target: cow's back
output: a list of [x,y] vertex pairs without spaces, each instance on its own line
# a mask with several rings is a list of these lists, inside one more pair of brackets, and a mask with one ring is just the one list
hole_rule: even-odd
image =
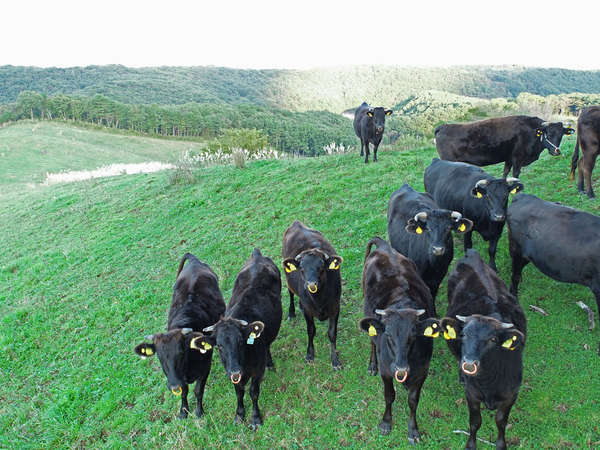
[[434,158],[433,162],[425,169],[424,181],[426,191],[431,194],[438,207],[454,211],[459,211],[466,217],[471,219],[475,216],[470,209],[468,204],[471,199],[471,192],[477,181],[484,179],[491,179],[493,178],[478,167],[466,163],[445,161]]
[[301,221],[294,221],[284,233],[282,249],[282,254],[283,258],[293,258],[303,251],[313,248],[318,248],[330,256],[337,254],[335,250],[328,240],[319,231],[308,228]]
[[368,109],[369,109],[369,105],[364,101],[355,111],[354,115],[353,124],[354,130],[357,136],[361,139],[361,122],[365,116]]

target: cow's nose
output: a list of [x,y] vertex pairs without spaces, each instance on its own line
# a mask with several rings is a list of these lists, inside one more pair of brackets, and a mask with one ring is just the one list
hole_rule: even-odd
[[238,384],[241,380],[242,376],[240,372],[235,372],[230,375],[230,380],[231,380],[233,384]]
[[380,132],[384,131],[383,130],[383,128],[384,127],[381,126],[377,127],[377,130]]
[[396,381],[403,383],[405,382],[408,376],[408,368],[402,367],[404,368],[399,368],[397,367],[394,374]]
[[307,288],[309,291],[309,292],[313,294],[317,292],[318,290],[318,288],[317,283],[313,283],[309,282],[308,284],[307,282]]
[[497,222],[499,222],[504,221],[505,217],[505,215],[501,214],[494,214],[493,216],[493,220]]
[[479,361],[463,360],[462,365],[461,363],[461,368],[464,373],[468,375],[475,375],[478,371]]
[[444,247],[432,246],[432,251],[433,255],[438,256],[442,255],[445,253],[445,249]]

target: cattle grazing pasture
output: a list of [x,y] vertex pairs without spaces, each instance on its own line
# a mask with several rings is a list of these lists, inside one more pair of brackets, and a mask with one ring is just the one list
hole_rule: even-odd
[[[386,235],[388,199],[405,182],[423,193],[423,171],[437,153],[433,146],[402,152],[386,152],[376,165],[358,164],[355,153],[307,159],[250,162],[243,170],[228,165],[201,169],[193,183],[170,185],[168,172],[113,177],[44,187],[0,189],[0,312],[0,448],[62,447],[259,448],[287,447],[328,448],[350,446],[381,448],[397,444],[408,447],[406,422],[410,411],[405,401],[394,401],[392,412],[397,423],[386,437],[377,428],[383,416],[382,384],[366,372],[370,341],[356,326],[363,317],[361,281],[366,243],[374,236]],[[215,270],[224,298],[230,299],[239,268],[256,246],[281,269],[281,237],[295,219],[323,232],[342,258],[342,290],[337,338],[344,370],[332,371],[329,351],[318,351],[319,342],[327,344],[326,328],[317,326],[315,363],[304,364],[306,331],[301,321],[284,321],[271,349],[277,372],[267,371],[261,386],[260,403],[264,424],[257,432],[233,422],[235,400],[231,383],[216,356],[204,396],[205,414],[177,421],[180,399],[166,390],[160,362],[154,357],[142,361],[131,349],[151,332],[164,331],[176,269],[183,254],[191,252]],[[507,424],[506,445],[518,448],[600,447],[600,382],[596,349],[600,330],[589,331],[587,317],[573,302],[590,299],[589,288],[553,281],[530,264],[524,268],[518,296],[527,317],[528,336],[523,355],[523,383]],[[420,449],[463,448],[467,437],[452,431],[466,429],[469,417],[463,388],[457,381],[457,363],[443,339],[434,339],[429,374],[421,392],[418,410]],[[562,145],[562,157],[541,154],[539,162],[522,169],[528,193],[599,215],[600,205],[579,195],[567,178],[575,137],[570,137]],[[499,277],[509,283],[511,268],[507,235],[504,231],[498,243],[496,259]],[[494,442],[497,432],[493,413],[482,408],[482,424],[477,436]],[[446,282],[442,282],[437,296],[439,317],[446,315]],[[502,165],[487,167],[488,173],[501,178]],[[455,239],[455,257],[450,269],[464,253]],[[548,311],[548,317],[529,310],[530,303]],[[474,238],[474,246],[482,255],[488,246]],[[34,169],[24,160],[22,171]]]

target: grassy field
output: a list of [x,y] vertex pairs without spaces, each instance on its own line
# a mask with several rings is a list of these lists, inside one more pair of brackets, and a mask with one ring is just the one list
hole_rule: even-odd
[[[230,166],[202,169],[192,185],[169,185],[169,173],[125,176],[23,190],[9,189],[0,195],[0,375],[0,448],[78,447],[247,448],[293,447],[324,448],[347,446],[370,448],[393,446],[408,447],[406,394],[401,387],[394,406],[394,427],[390,435],[381,438],[377,429],[384,407],[381,379],[367,375],[369,339],[356,328],[362,313],[361,273],[366,242],[374,235],[386,236],[386,208],[390,193],[406,181],[423,190],[422,173],[436,152],[432,149],[380,153],[379,163],[364,165],[357,154],[309,159],[253,162],[244,170]],[[265,424],[257,433],[233,422],[236,395],[216,356],[205,397],[205,417],[176,420],[180,400],[169,393],[157,358],[140,360],[132,350],[146,335],[164,329],[178,261],[188,250],[210,264],[219,276],[224,296],[229,299],[236,274],[256,245],[280,265],[282,233],[295,218],[324,232],[343,257],[343,289],[338,344],[344,371],[334,372],[330,365],[325,323],[317,323],[315,364],[304,364],[306,333],[303,318],[284,323],[272,350],[277,371],[266,374],[260,398]],[[583,299],[597,314],[592,295],[586,288],[553,282],[530,265],[525,269],[520,298],[529,321],[523,387],[509,420],[508,443],[521,448],[600,447],[600,359],[597,354],[599,331],[589,332],[586,315],[573,304]],[[442,338],[438,339],[417,415],[424,441],[419,448],[461,448],[467,438],[452,431],[468,429],[468,414],[456,364]],[[540,160],[524,170],[521,177],[527,192],[599,214],[598,202],[581,198],[567,179],[573,140],[563,146],[565,156],[553,159],[545,152]],[[10,156],[17,178],[34,179],[40,173],[28,157]],[[61,126],[49,125],[34,132],[26,126],[0,130],[0,146],[7,145],[5,135],[45,133],[56,136]],[[509,282],[510,264],[505,233],[499,244],[497,259],[500,275]],[[492,412],[484,410],[480,438],[495,440],[496,430]],[[80,156],[88,168],[100,163],[100,155]],[[441,315],[446,311],[445,285],[436,301]],[[59,155],[46,170],[62,167],[71,157]],[[23,143],[32,155],[44,141],[32,139]],[[545,317],[528,309],[530,303],[544,308],[551,314]],[[474,246],[487,254],[487,247],[477,235]],[[502,167],[490,168],[498,176]]]
[[113,163],[137,163],[156,160],[164,162],[173,161],[187,149],[198,150],[202,144],[193,142],[157,139],[90,130],[58,122],[49,122],[45,121],[35,122],[26,121],[0,128],[0,184],[8,185],[43,182],[47,172],[53,173],[62,171],[90,169]]

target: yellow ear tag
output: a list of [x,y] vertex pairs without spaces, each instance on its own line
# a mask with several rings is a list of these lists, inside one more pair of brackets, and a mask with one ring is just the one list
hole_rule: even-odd
[[336,263],[336,260],[335,260],[330,263],[329,268],[331,270],[338,270],[340,266],[340,265]]
[[254,339],[255,338],[257,337],[255,333],[253,332],[251,332],[249,336]]
[[481,198],[484,196],[478,191],[477,190],[476,196],[477,198]]
[[418,234],[422,234],[423,232],[422,228],[421,227],[417,227],[415,231],[417,235]]
[[296,267],[294,264],[289,263],[285,265],[285,269],[286,273],[290,273],[298,269]]
[[466,225],[463,223],[461,223],[458,228],[458,229],[460,232],[464,232],[466,229]]
[[446,329],[443,334],[445,339],[448,340],[456,339],[456,332],[452,326],[448,325],[447,324]]
[[[437,338],[439,335],[439,330],[437,330],[437,324],[433,323],[432,326],[428,326],[424,331],[424,336],[428,337]],[[434,329],[435,327],[436,331],[434,333]]]
[[512,346],[515,341],[516,341],[517,337],[513,335],[511,338],[506,340],[501,346],[510,350],[515,350],[514,346],[513,348]]
[[369,336],[376,336],[377,334],[377,332],[374,326],[372,325],[369,326],[368,332]]
[[207,351],[212,349],[212,347],[209,343],[205,342],[202,342],[202,345],[205,350],[207,350]]
[[512,194],[516,194],[517,192],[517,188],[515,187],[514,189],[509,192]]
[[146,348],[145,350],[145,354],[149,356],[153,355],[153,350],[150,348]]

